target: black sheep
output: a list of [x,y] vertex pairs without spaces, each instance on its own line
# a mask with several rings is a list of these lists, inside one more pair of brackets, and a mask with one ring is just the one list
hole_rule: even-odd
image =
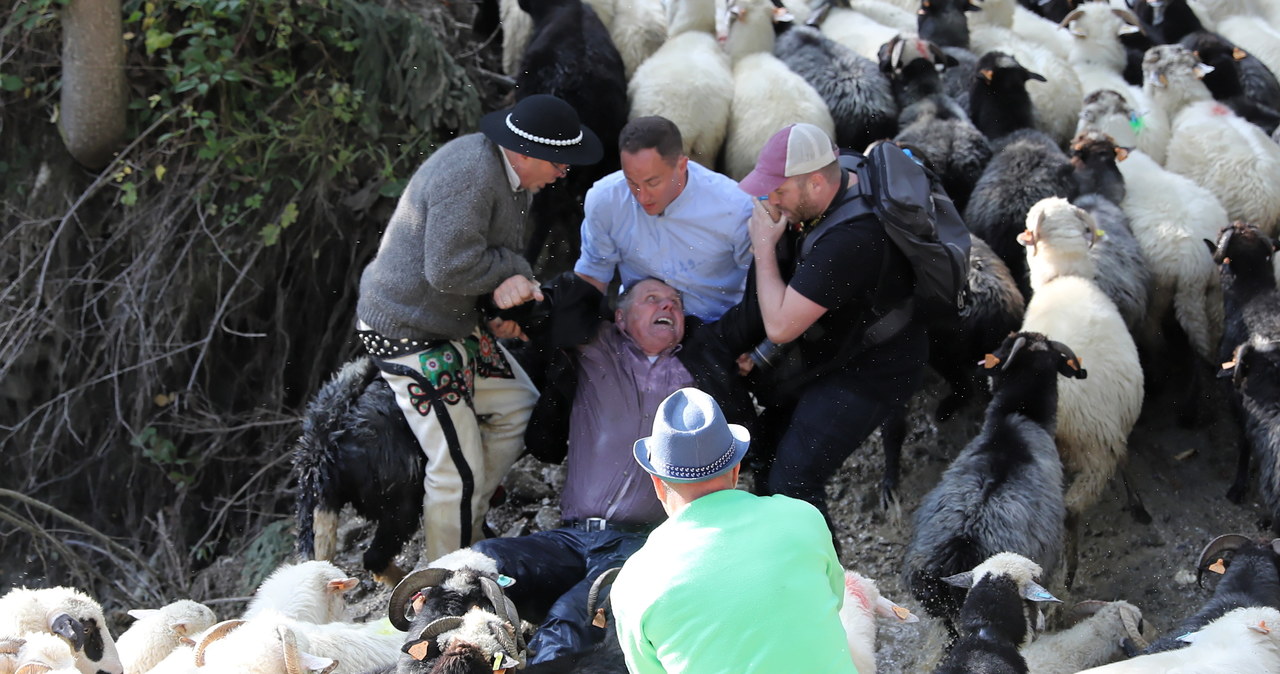
[[1047,197],[1076,198],[1078,191],[1071,162],[1050,137],[1039,131],[1024,128],[1002,139],[1003,146],[992,159],[975,186],[963,218],[972,233],[985,240],[1008,267],[1025,298],[1030,296],[1025,249],[1015,238],[1024,230],[1027,214],[1034,204]]
[[1206,31],[1198,31],[1187,35],[1179,43],[1191,50],[1200,61],[1214,69],[1203,77],[1203,81],[1215,99],[1225,104],[1241,117],[1258,126],[1271,135],[1280,124],[1280,83],[1266,65],[1220,35]]
[[317,536],[324,540],[320,551],[325,558],[335,553],[337,516],[343,505],[350,502],[360,516],[375,524],[375,534],[363,557],[363,567],[384,583],[395,584],[404,575],[393,560],[420,525],[424,492],[425,456],[396,402],[393,392],[369,357],[361,357],[345,365],[315,396],[303,416],[302,434],[294,450],[293,466],[299,485],[297,509],[299,555],[307,559],[315,557]]
[[1267,606],[1280,609],[1280,540],[1268,542],[1256,542],[1238,534],[1228,534],[1217,538],[1204,548],[1197,566],[1199,578],[1207,568],[1216,568],[1223,576],[1215,588],[1212,597],[1196,612],[1182,621],[1173,629],[1151,643],[1142,653],[1146,654],[1183,648],[1188,644],[1178,637],[1194,632],[1236,608],[1251,606]]
[[[595,181],[619,168],[618,137],[628,115],[627,83],[623,61],[607,30],[592,8],[579,0],[520,0],[519,6],[533,17],[533,32],[524,53],[516,80],[515,98],[519,100],[534,94],[552,94],[569,103],[578,113],[582,123],[596,133],[604,149],[604,156],[597,165],[576,167],[568,176],[536,194],[533,207],[534,231],[525,254],[534,264],[552,230],[560,229],[566,238],[571,257],[577,255],[579,240],[579,227],[583,218],[582,201],[586,192]],[[560,268],[572,265],[573,259],[566,264],[551,264]]]
[[1031,80],[1045,81],[1044,77],[1025,68],[1013,56],[997,51],[992,51],[983,55],[978,59],[970,90],[968,106],[969,116],[975,126],[989,138],[994,141],[1018,130],[1035,128],[1036,115],[1034,106],[1026,90],[1026,81]]

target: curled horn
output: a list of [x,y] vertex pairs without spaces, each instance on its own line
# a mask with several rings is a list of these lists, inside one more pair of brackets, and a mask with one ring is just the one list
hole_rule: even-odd
[[1249,544],[1253,541],[1248,537],[1241,534],[1224,534],[1214,539],[1204,547],[1197,563],[1197,586],[1201,585],[1203,573],[1208,564],[1221,556],[1224,552],[1236,550],[1243,545]]
[[520,619],[514,603],[506,597],[500,586],[493,580],[482,575],[479,580],[482,589],[494,608],[496,615],[518,630],[520,625]]
[[597,605],[600,592],[606,587],[612,584],[622,567],[613,567],[601,573],[593,582],[588,593],[587,604],[588,616],[594,615]]
[[211,628],[194,648],[194,661],[197,667],[203,667],[205,664],[205,650],[214,642],[223,638],[232,631],[247,621],[236,619],[221,622]]
[[1008,356],[1007,355],[1000,370],[1005,371],[1014,360],[1017,355],[1026,345],[1027,340],[1025,336],[1019,335],[1012,346]]
[[296,639],[296,635],[286,625],[277,625],[277,634],[280,639],[286,674],[304,674],[303,669],[299,661],[299,656]]
[[1072,23],[1084,16],[1084,12],[1077,8],[1065,16],[1059,24],[1059,28],[1065,28],[1073,36],[1087,39],[1088,35],[1075,27]]
[[423,588],[441,585],[451,572],[447,569],[433,568],[415,570],[397,584],[391,595],[388,605],[388,617],[393,626],[401,632],[405,632],[409,629],[410,621],[406,616],[406,609],[411,598]]
[[1113,14],[1130,26],[1140,27],[1140,22],[1133,12],[1125,9],[1113,8],[1111,10]]
[[458,628],[463,624],[464,620],[462,616],[444,616],[433,621],[423,628],[417,638],[421,640],[434,640],[442,634]]
[[1070,609],[1066,613],[1065,617],[1067,624],[1072,625],[1094,615],[1104,607],[1111,603],[1099,600],[1085,600],[1077,603]]
[[1118,607],[1122,624],[1134,645],[1140,650],[1145,650],[1150,644],[1143,635],[1141,627],[1141,612],[1135,607],[1123,604]]
[[1065,356],[1068,360],[1069,364],[1073,364],[1073,369],[1079,370],[1082,363],[1078,356],[1065,344],[1052,340],[1048,340],[1048,344],[1057,351]]
[[[519,637],[519,626],[510,624],[500,624],[488,623],[490,632],[505,652],[504,660],[509,659],[516,662],[515,668],[523,669],[525,656],[523,640]],[[510,667],[512,665],[504,665]]]
[[53,671],[50,665],[42,663],[29,663],[22,666],[16,670],[15,674],[42,674]]
[[895,36],[891,50],[890,65],[892,69],[896,71],[901,69],[902,65],[902,55],[905,48],[905,39],[900,36]]
[[0,640],[0,655],[16,655],[19,651],[21,646],[25,644],[25,640],[17,637],[5,637]]

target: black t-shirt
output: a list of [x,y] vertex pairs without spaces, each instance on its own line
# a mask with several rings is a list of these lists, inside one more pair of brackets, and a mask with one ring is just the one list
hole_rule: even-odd
[[[882,313],[909,297],[913,291],[913,274],[905,256],[889,240],[877,218],[869,213],[844,222],[829,224],[810,234],[817,237],[789,277],[788,286],[828,310],[799,340],[807,364],[828,362],[836,357],[842,345],[850,338],[859,339],[864,329]],[[860,351],[845,366],[827,375],[846,377],[855,388],[866,395],[897,404],[904,403],[918,386],[919,373],[928,356],[925,330],[914,321],[900,333],[882,344]],[[783,240],[797,256],[804,237],[790,231]],[[834,204],[823,217],[830,217]]]

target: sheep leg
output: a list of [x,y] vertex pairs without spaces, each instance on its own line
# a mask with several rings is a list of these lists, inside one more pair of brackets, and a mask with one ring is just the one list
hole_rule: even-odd
[[1068,590],[1072,588],[1078,564],[1079,538],[1079,530],[1080,522],[1078,513],[1069,510],[1065,519],[1065,532],[1066,536],[1065,547],[1065,559],[1066,567],[1064,584]]
[[1236,475],[1226,494],[1227,499],[1234,503],[1239,504],[1244,501],[1248,488],[1248,478],[1250,459],[1250,447],[1246,435],[1242,432],[1238,441]]
[[881,482],[880,503],[882,509],[889,509],[896,500],[896,491],[899,483],[901,451],[905,439],[907,420],[907,409],[905,405],[890,413],[881,425],[881,435],[885,464]]

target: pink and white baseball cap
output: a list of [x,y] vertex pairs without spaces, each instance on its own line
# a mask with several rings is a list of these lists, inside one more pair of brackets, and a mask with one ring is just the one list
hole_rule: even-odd
[[812,124],[798,123],[786,127],[774,134],[762,148],[755,168],[739,184],[740,189],[753,196],[762,197],[777,189],[787,178],[815,171],[828,165],[837,159],[837,151],[829,136],[820,128]]

